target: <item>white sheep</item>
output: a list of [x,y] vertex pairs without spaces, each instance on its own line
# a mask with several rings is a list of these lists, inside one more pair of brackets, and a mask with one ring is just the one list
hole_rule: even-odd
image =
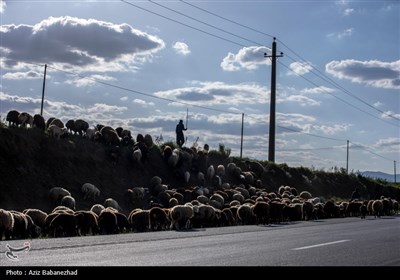
[[85,200],[89,198],[93,199],[93,201],[95,201],[97,196],[97,198],[99,197],[101,192],[100,191],[97,187],[90,183],[84,183],[82,186],[81,190],[84,195],[84,200]]
[[217,167],[216,174],[221,177],[223,177],[225,174],[225,166],[223,165],[218,165]]
[[49,136],[54,137],[58,139],[60,139],[60,137],[66,133],[66,129],[65,128],[61,128],[58,126],[53,124],[51,125],[50,125],[48,129],[49,135]]
[[142,158],[142,151],[138,148],[134,150],[132,156],[133,160],[136,162],[140,162]]
[[187,229],[190,227],[190,220],[193,216],[194,214],[193,207],[187,204],[183,205],[177,205],[173,207],[170,211],[171,224],[170,227],[171,231],[174,228],[178,230],[184,227]]

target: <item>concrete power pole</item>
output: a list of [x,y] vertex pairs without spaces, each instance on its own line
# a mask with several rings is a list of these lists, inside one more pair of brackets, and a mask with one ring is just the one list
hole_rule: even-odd
[[282,57],[283,55],[282,51],[280,55],[276,55],[276,39],[274,36],[273,40],[274,40],[272,44],[272,54],[270,55],[264,54],[264,57],[268,57],[271,58],[271,91],[270,110],[269,133],[269,148],[268,161],[275,162],[275,122],[276,116],[275,118],[276,112],[276,57]]

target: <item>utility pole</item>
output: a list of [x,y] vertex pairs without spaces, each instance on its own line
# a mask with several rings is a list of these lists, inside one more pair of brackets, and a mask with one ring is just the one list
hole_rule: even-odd
[[396,160],[394,160],[394,183],[396,183]]
[[347,152],[346,167],[346,173],[348,174],[349,159],[349,140],[347,140]]
[[242,158],[243,144],[244,124],[244,113],[242,113],[242,117],[241,130],[241,139],[240,154],[240,158]]
[[269,148],[268,161],[275,162],[275,122],[276,116],[275,118],[276,110],[276,57],[282,57],[283,55],[282,51],[280,55],[276,55],[276,39],[274,36],[272,46],[272,54],[270,55],[264,54],[264,57],[268,57],[271,58],[271,91],[270,110],[269,133]]
[[44,73],[43,84],[42,89],[42,93],[41,108],[40,115],[43,116],[43,112],[44,98],[45,88],[46,74],[47,68],[47,64],[45,64]]

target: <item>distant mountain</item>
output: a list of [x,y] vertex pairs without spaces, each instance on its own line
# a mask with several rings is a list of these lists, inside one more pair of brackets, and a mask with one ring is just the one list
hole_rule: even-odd
[[[394,182],[394,175],[392,174],[388,174],[383,172],[367,171],[363,171],[365,172],[360,172],[363,176],[372,178],[377,179],[382,179],[387,181],[388,182]],[[396,174],[396,182],[400,182],[400,174]]]

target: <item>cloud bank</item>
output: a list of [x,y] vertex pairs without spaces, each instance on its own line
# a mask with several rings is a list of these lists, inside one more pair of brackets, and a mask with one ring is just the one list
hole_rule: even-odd
[[73,17],[65,16],[63,17],[50,17],[34,25],[14,24],[2,25],[0,29],[1,42],[0,51],[3,58],[1,68],[14,70],[23,68],[24,63],[50,63],[70,70],[71,68],[76,71],[122,71],[133,68],[137,65],[150,59],[157,52],[165,47],[165,43],[159,38],[136,29],[125,23],[119,24],[91,19],[84,19]]

